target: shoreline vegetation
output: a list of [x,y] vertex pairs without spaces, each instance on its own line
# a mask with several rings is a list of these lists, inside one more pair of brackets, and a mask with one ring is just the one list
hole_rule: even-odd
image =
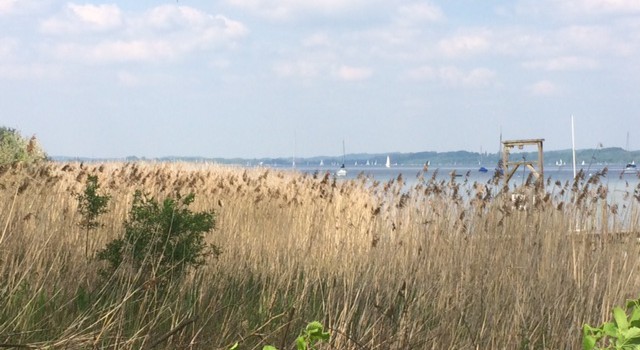
[[[607,187],[598,181],[601,174],[564,183],[550,181],[543,192],[536,192],[530,180],[516,191],[504,192],[498,182],[473,183],[464,177],[441,181],[430,170],[408,189],[402,176],[382,184],[364,176],[339,182],[330,175],[192,163],[75,163],[46,162],[31,164],[18,163],[0,167],[0,345],[60,349],[228,349],[238,342],[238,349],[255,349],[271,343],[282,349],[292,349],[299,330],[311,321],[322,322],[332,339],[318,349],[580,349],[583,324],[601,324],[609,319],[613,307],[638,296],[640,288],[640,243],[640,187],[627,187],[619,202],[610,202]],[[219,253],[179,276],[146,280],[134,271],[105,280],[99,272],[106,264],[96,258],[96,253],[121,234],[137,190],[159,199],[194,194],[192,210],[214,212],[216,227],[203,238],[220,249]],[[110,198],[91,233],[82,228],[77,198],[91,175],[96,177],[102,192]]]

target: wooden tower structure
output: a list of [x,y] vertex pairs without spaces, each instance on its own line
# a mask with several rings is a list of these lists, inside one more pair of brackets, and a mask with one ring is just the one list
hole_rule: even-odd
[[[523,139],[521,140],[507,140],[502,142],[502,163],[504,175],[504,186],[508,186],[509,182],[520,166],[527,167],[535,177],[539,185],[543,187],[544,179],[544,166],[543,145],[544,139]],[[517,147],[520,151],[526,146],[537,146],[538,153],[538,157],[537,161],[528,160],[524,159],[516,161],[510,160],[511,150]]]

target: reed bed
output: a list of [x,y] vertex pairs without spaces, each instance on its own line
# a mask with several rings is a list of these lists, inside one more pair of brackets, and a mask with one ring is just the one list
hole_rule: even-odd
[[[290,350],[299,330],[309,321],[320,320],[333,334],[325,349],[575,349],[581,346],[581,327],[583,323],[598,324],[609,318],[611,308],[640,293],[639,252],[638,240],[640,188],[627,188],[627,196],[614,204],[597,177],[561,184],[547,178],[544,191],[536,191],[532,181],[515,190],[501,189],[499,182],[471,183],[467,178],[439,181],[432,173],[422,174],[411,188],[400,177],[382,184],[364,176],[343,182],[325,174],[309,175],[265,169],[246,169],[202,164],[162,163],[50,164],[32,166],[20,165],[0,169],[0,346],[61,349],[111,348],[227,349],[237,341],[242,349],[258,349],[267,343]],[[90,233],[91,256],[121,234],[136,189],[159,198],[195,192],[194,210],[215,211],[217,226],[206,238],[222,250],[203,266],[160,288],[153,280],[137,283],[133,277],[108,282],[97,274],[103,263],[85,255],[85,238],[74,193],[81,193],[88,175],[97,175],[103,191],[111,196],[107,213],[99,219],[103,225]]]

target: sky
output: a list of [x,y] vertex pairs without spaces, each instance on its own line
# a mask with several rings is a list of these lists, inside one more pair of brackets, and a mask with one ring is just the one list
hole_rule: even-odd
[[0,125],[16,128],[25,136],[35,134],[49,155],[93,157],[140,157],[189,156],[242,158],[341,155],[343,139],[347,153],[446,151],[498,152],[501,131],[504,139],[545,138],[545,150],[571,149],[571,115],[575,118],[576,148],[627,147],[640,150],[640,0],[442,0],[434,1],[376,0],[159,0],[113,1],[0,0]]

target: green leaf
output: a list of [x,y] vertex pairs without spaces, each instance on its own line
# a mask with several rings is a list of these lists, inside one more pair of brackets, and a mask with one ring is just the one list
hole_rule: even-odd
[[590,350],[594,349],[595,345],[597,341],[594,336],[584,336],[583,339],[583,350]]
[[228,350],[234,350],[238,349],[239,345],[239,343],[237,342]]
[[632,309],[632,310],[630,318],[630,323],[639,322],[640,322],[640,306],[637,306]]
[[269,345],[267,345],[263,347],[263,350],[277,350],[277,348],[274,348],[276,347]]
[[323,326],[320,322],[316,321],[312,321],[314,322],[310,322],[306,327],[306,331],[310,333],[320,332],[323,330]]
[[622,308],[618,307],[615,307],[613,311],[614,318],[619,329],[623,331],[626,331],[629,327],[627,316],[625,312]]
[[618,333],[618,328],[615,324],[611,322],[608,322],[603,324],[602,328],[601,328],[604,334],[605,335],[611,337],[617,337]]
[[[632,327],[627,330],[628,331],[621,332],[621,334],[625,341],[625,344],[634,345],[640,344],[640,328],[636,327]],[[634,349],[636,348],[635,346]]]
[[297,350],[307,350],[307,344],[303,336],[299,336],[296,340],[296,344]]

